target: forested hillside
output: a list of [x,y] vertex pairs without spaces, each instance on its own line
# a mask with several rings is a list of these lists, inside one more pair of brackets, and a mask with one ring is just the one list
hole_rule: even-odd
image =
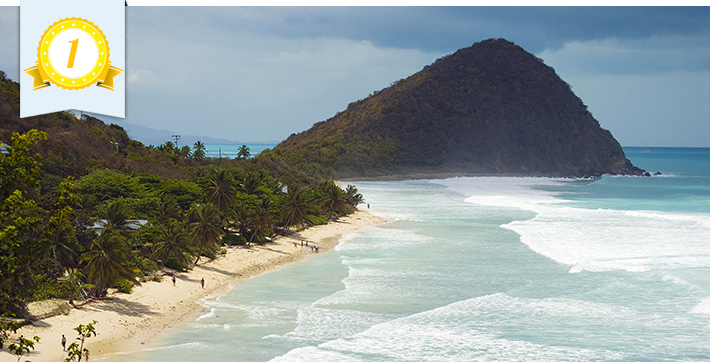
[[439,60],[410,77],[396,81],[389,87],[349,105],[347,109],[326,121],[317,123],[309,130],[292,135],[273,150],[273,154],[301,167],[326,174],[332,171],[339,177],[362,177],[396,174],[456,172],[470,174],[496,174],[570,176],[598,176],[605,173],[618,174],[642,174],[626,158],[621,147],[608,130],[603,130],[584,104],[558,76],[553,69],[520,47],[503,39],[490,39],[460,50]]
[[128,293],[132,286],[153,278],[164,268],[184,270],[201,259],[216,257],[224,245],[264,244],[278,234],[286,234],[297,228],[320,224],[353,211],[363,198],[354,187],[342,189],[331,180],[316,179],[291,168],[281,160],[264,157],[251,160],[247,146],[241,148],[239,159],[206,159],[202,142],[180,148],[169,142],[157,147],[148,147],[129,139],[122,128],[90,117],[79,119],[64,112],[19,119],[19,85],[0,74],[0,140],[4,145],[0,160],[0,347],[6,337],[5,331],[16,329],[18,325],[3,317],[22,317],[28,302],[50,298],[65,298],[71,301],[82,298],[103,298],[111,287]]

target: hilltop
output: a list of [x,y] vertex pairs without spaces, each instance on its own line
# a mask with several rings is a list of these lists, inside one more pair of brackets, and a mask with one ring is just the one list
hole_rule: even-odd
[[592,177],[606,174],[642,175],[643,171],[633,166],[609,131],[601,128],[583,102],[572,92],[571,87],[540,59],[505,39],[488,39],[439,59],[419,72],[363,99],[352,103],[343,111],[326,121],[316,123],[311,129],[291,136],[272,150],[270,157],[281,157],[303,169],[344,178],[364,177],[369,178],[390,175],[416,175],[423,177],[444,173],[583,177]]
[[79,177],[96,168],[109,168],[119,170],[128,169],[168,177],[183,179],[188,178],[188,173],[183,169],[176,167],[172,161],[158,150],[150,149],[139,142],[130,139],[123,127],[113,124],[106,124],[97,118],[84,116],[80,119],[65,111],[20,119],[19,114],[20,103],[19,94],[19,84],[6,77],[4,72],[0,71],[0,141],[9,144],[13,132],[24,133],[32,129],[48,132],[48,140],[41,142],[37,145],[36,151],[43,155],[43,180],[53,185],[68,176]]

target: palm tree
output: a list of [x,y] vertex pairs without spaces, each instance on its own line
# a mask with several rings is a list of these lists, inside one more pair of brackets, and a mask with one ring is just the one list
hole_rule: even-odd
[[69,225],[59,222],[54,222],[50,221],[51,235],[49,239],[49,253],[62,267],[66,271],[76,267],[76,261],[79,258],[78,253],[83,251],[84,247],[77,242],[75,229]]
[[136,273],[125,266],[128,259],[128,247],[125,241],[118,232],[113,231],[111,232],[105,232],[99,237],[94,240],[91,246],[91,250],[81,256],[80,262],[87,262],[86,266],[84,270],[87,277],[90,282],[95,285],[94,291],[94,295],[101,297],[105,295],[108,288],[116,285],[119,279],[126,279],[135,284],[139,284],[136,280]]
[[135,229],[132,227],[133,223],[129,219],[129,211],[124,202],[119,199],[108,204],[105,215],[106,218],[99,223],[102,230],[101,234],[115,231],[127,238]]
[[200,247],[197,257],[194,263],[195,266],[199,260],[204,247],[216,245],[220,239],[223,233],[221,229],[221,218],[218,210],[213,204],[204,204],[191,208],[188,216],[189,222],[188,229],[192,236],[191,241],[192,245]]
[[65,282],[65,289],[69,297],[69,304],[76,308],[76,306],[73,301],[78,299],[83,298],[87,295],[86,290],[94,288],[95,286],[91,284],[87,284],[82,281],[83,274],[77,271],[70,274],[67,278]]
[[158,145],[158,149],[167,153],[175,153],[176,145],[171,141],[166,141],[165,143],[159,146]]
[[356,187],[352,185],[347,185],[346,190],[345,188],[346,199],[348,203],[354,207],[364,202],[364,200],[362,194],[358,193],[358,191]]
[[202,161],[205,157],[205,153],[206,149],[204,144],[200,141],[196,141],[193,147],[193,151],[192,155],[193,159],[197,161],[198,162]]
[[173,161],[173,163],[176,163],[178,159],[178,150],[176,144],[170,141],[166,141],[164,144],[159,146],[158,149],[162,151],[164,155]]
[[253,209],[249,219],[250,219],[249,224],[251,225],[253,232],[248,243],[252,242],[256,234],[260,234],[264,236],[271,234],[274,224],[274,206],[270,198],[266,197],[261,199],[261,201],[257,207]]
[[240,186],[241,186],[242,191],[248,195],[263,194],[263,184],[262,180],[261,175],[255,172],[251,172],[246,175],[243,180]]
[[155,241],[152,255],[152,259],[156,260],[160,260],[164,263],[168,261],[170,257],[174,258],[181,264],[188,264],[189,262],[188,256],[192,254],[189,241],[189,236],[186,232],[184,226],[180,223],[174,220],[173,220],[168,224],[161,227],[161,234]]
[[318,188],[320,202],[319,205],[322,210],[329,213],[329,220],[335,214],[343,212],[347,208],[348,203],[345,197],[345,193],[341,188],[336,185],[334,181],[330,180],[331,181],[326,181],[320,184]]
[[228,211],[234,203],[236,195],[236,183],[230,173],[225,169],[220,169],[209,178],[207,186],[203,190],[206,200],[214,204],[220,212],[224,212]]
[[251,156],[249,147],[245,145],[243,145],[239,147],[238,151],[237,158],[242,158],[247,159]]
[[288,187],[288,192],[282,196],[284,200],[284,202],[281,207],[281,217],[286,227],[299,226],[309,221],[308,214],[314,212],[315,207],[307,191],[301,188],[301,184],[295,184]]
[[189,146],[186,145],[176,150],[176,153],[179,158],[186,159],[190,157],[192,152]]
[[229,225],[226,226],[229,228],[235,227],[241,236],[245,235],[249,224],[249,219],[250,213],[248,208],[245,203],[238,203],[232,210],[228,217],[229,217]]
[[151,211],[151,215],[157,219],[163,224],[167,224],[170,219],[181,219],[180,209],[179,209],[176,201],[171,197],[166,197],[161,200],[155,203],[153,209],[149,211]]

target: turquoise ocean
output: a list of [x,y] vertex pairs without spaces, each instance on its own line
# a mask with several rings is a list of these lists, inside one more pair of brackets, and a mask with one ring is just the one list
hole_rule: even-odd
[[664,174],[649,178],[604,176],[595,180],[532,178],[461,178],[390,182],[355,182],[371,208],[369,212],[392,220],[386,224],[366,227],[345,235],[335,250],[237,284],[231,293],[204,302],[210,313],[195,315],[192,321],[158,337],[156,348],[107,356],[108,361],[603,361],[710,361],[710,149],[652,148],[625,148],[628,158],[639,167]]
[[[240,148],[242,144],[205,144],[206,153],[206,157],[215,158],[219,158],[221,154],[221,158],[236,158]],[[270,149],[276,146],[276,144],[249,143],[245,145],[249,147],[251,156],[254,157],[267,148]]]

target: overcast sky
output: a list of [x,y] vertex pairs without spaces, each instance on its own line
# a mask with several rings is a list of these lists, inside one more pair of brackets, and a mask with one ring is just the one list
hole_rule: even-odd
[[[649,8],[597,7],[469,7],[465,8],[397,7],[267,7],[128,7],[126,11],[127,31],[127,122],[157,129],[166,129],[187,135],[203,135],[239,141],[279,141],[345,109],[348,104],[416,72],[438,58],[487,38],[506,38],[541,58],[569,83],[596,118],[625,146],[710,147],[710,7]],[[0,68],[15,80],[19,80],[19,7],[0,7]],[[122,120],[103,118],[107,121],[122,124]]]

